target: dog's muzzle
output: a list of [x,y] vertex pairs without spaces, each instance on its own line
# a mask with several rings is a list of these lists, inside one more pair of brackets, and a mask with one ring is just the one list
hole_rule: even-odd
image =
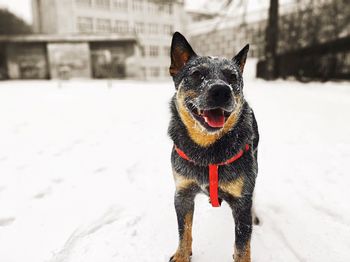
[[207,103],[206,103],[208,108],[213,108],[220,107],[224,109],[231,106],[231,101],[232,103],[233,98],[230,86],[229,86],[225,84],[215,84],[210,86],[207,92]]
[[217,81],[213,83],[210,83],[206,90],[199,96],[195,99],[194,103],[189,102],[189,107],[191,111],[193,116],[205,127],[210,129],[214,128],[215,129],[223,127],[227,119],[230,115],[234,108],[234,101],[232,89],[229,85],[222,81]]

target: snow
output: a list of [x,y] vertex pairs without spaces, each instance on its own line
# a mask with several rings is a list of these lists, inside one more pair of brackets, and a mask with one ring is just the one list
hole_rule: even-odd
[[[77,81],[65,82],[31,81],[15,82],[0,82],[0,262],[34,261],[39,262],[151,261],[166,261],[177,247],[177,225],[173,201],[174,185],[170,164],[171,140],[166,136],[169,117],[168,102],[174,91],[172,83],[116,81],[109,85],[104,81]],[[350,91],[348,83],[302,84],[295,82],[248,80],[245,84],[245,96],[255,110],[261,136],[259,151],[259,172],[256,189],[256,209],[262,221],[262,225],[254,228],[252,243],[252,254],[254,262],[281,261],[285,262],[302,261],[322,261],[343,262],[350,261],[350,211],[348,201],[350,197],[348,168],[350,160]],[[227,204],[214,210],[202,194],[196,201],[193,234],[193,262],[231,261],[234,237],[233,220]]]

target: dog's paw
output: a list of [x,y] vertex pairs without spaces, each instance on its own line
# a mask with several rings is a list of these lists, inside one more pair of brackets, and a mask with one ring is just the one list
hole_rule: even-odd
[[171,257],[169,260],[169,262],[190,262],[192,257],[192,251],[189,256],[188,256],[181,254],[176,253],[172,256]]
[[253,218],[253,224],[256,225],[260,225],[260,221],[259,217],[255,215]]

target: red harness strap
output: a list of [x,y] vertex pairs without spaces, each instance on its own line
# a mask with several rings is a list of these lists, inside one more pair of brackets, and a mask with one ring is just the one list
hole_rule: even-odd
[[[219,207],[220,205],[219,199],[218,196],[218,167],[223,165],[227,165],[239,159],[243,155],[244,151],[248,151],[250,147],[246,143],[244,150],[242,149],[235,155],[229,159],[224,162],[216,164],[210,164],[208,165],[209,171],[209,189],[210,201],[213,207]],[[195,163],[195,162],[188,157],[185,153],[176,146],[175,145],[175,150],[181,158],[185,159],[186,160]]]

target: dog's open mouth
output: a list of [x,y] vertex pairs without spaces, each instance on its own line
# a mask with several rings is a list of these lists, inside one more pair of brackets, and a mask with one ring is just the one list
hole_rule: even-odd
[[231,114],[231,112],[225,111],[225,110],[221,108],[207,109],[200,109],[195,106],[191,103],[189,107],[192,114],[196,120],[200,122],[203,126],[209,129],[215,129],[213,130],[219,129],[223,127],[227,119]]

